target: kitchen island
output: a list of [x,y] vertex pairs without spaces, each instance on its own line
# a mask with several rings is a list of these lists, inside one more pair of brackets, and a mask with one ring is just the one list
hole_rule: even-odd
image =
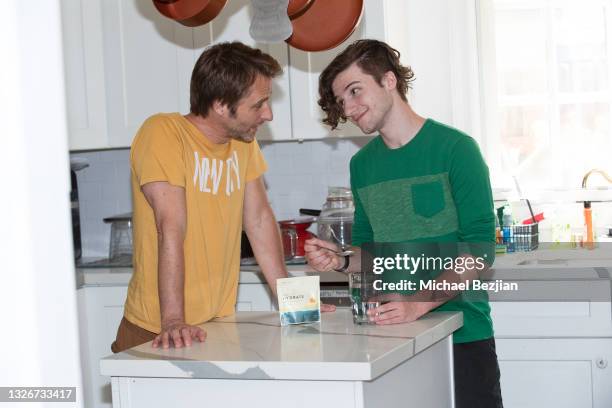
[[387,326],[354,325],[349,309],[339,309],[333,313],[324,313],[320,323],[280,327],[278,312],[240,312],[233,316],[202,324],[208,335],[204,343],[195,342],[190,348],[154,349],[147,343],[101,360],[101,374],[112,377],[113,407],[197,406],[250,407],[396,407],[452,407],[453,394],[452,363],[452,333],[462,326],[462,314],[455,312],[433,312],[412,323]]

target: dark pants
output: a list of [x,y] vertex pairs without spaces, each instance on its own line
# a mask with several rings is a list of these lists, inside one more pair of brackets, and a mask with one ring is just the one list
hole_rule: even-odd
[[494,337],[486,340],[454,344],[453,350],[454,356],[454,372],[456,408],[503,408],[500,383],[500,372],[497,358]]
[[130,322],[125,317],[124,316],[120,323],[115,341],[111,344],[111,350],[114,354],[153,340],[157,335],[156,333],[150,332]]

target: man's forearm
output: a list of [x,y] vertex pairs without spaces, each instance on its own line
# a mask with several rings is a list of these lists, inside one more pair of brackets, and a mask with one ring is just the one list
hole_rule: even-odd
[[162,327],[174,323],[184,323],[184,263],[183,242],[180,237],[175,237],[172,232],[159,233],[158,244],[158,290],[160,303],[161,321]]
[[258,263],[273,293],[276,295],[276,279],[280,278],[284,278],[288,276],[283,256],[283,250],[278,225],[273,214],[269,207],[260,213],[257,220],[252,220],[247,224],[245,224],[245,230]]

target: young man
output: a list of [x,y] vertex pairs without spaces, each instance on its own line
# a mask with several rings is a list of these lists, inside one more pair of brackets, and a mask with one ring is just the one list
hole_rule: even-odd
[[246,231],[258,262],[272,291],[276,294],[276,279],[287,276],[277,224],[268,202],[261,176],[267,167],[255,138],[258,127],[273,118],[270,106],[271,80],[281,72],[279,64],[269,55],[239,42],[216,44],[204,51],[195,65],[191,80],[190,113],[184,116],[176,113],[154,115],[144,122],[133,142],[131,150],[131,178],[134,212],[134,273],[129,285],[124,315],[111,350],[118,352],[152,340],[153,347],[189,346],[193,339],[204,341],[206,334],[198,325],[213,318],[233,314],[237,297],[241,229]]
[[[407,101],[406,93],[414,77],[412,70],[400,64],[398,52],[383,42],[372,40],[360,40],[351,45],[331,62],[321,75],[319,85],[320,105],[327,116],[323,121],[335,129],[340,121],[350,120],[366,134],[380,133],[350,160],[351,185],[355,203],[355,213],[352,236],[357,256],[342,258],[320,247],[335,249],[333,244],[316,239],[308,241],[305,247],[309,264],[319,271],[360,271],[360,246],[365,243],[403,243],[446,242],[495,243],[493,202],[487,167],[474,140],[461,132],[415,113]],[[444,292],[444,302],[421,291],[418,295],[423,301],[410,301],[397,297],[369,312],[370,318],[378,324],[390,324],[413,321],[433,309],[463,311],[464,326],[453,335],[456,407],[502,407],[498,368],[490,310],[486,294],[482,294],[484,301],[473,302],[456,292]],[[477,271],[472,269],[464,273],[447,270],[438,278],[456,282],[463,282],[478,278]]]

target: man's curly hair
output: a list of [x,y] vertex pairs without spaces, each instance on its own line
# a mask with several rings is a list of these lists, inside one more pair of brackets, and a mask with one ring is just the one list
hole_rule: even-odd
[[347,119],[343,112],[343,108],[337,101],[332,89],[332,84],[338,74],[345,70],[355,63],[367,74],[373,76],[377,83],[381,84],[382,77],[387,72],[391,71],[397,77],[397,91],[403,100],[407,101],[406,94],[414,79],[414,74],[411,68],[400,64],[400,52],[381,41],[366,39],[362,39],[354,42],[341,53],[334,58],[321,74],[319,80],[319,98],[318,103],[327,116],[322,121],[333,129],[337,128],[339,122],[344,123]]

